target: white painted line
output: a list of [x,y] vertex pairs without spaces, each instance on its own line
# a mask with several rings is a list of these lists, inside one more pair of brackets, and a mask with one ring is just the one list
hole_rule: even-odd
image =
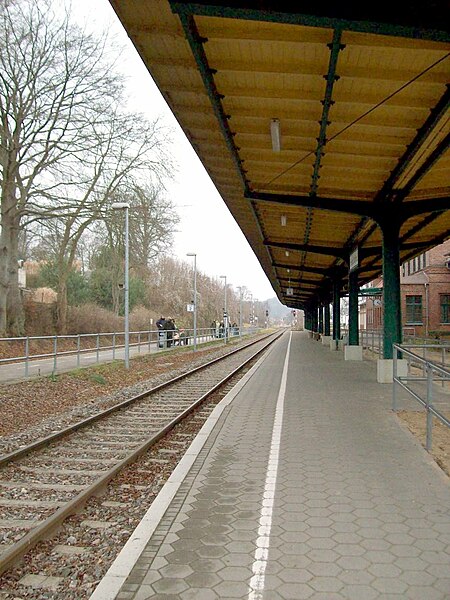
[[289,341],[286,353],[276,408],[269,457],[267,467],[265,485],[259,520],[258,537],[256,541],[256,547],[252,569],[253,574],[249,585],[248,600],[261,600],[263,597],[266,571],[270,546],[270,540],[278,470],[285,395],[292,333],[290,333]]

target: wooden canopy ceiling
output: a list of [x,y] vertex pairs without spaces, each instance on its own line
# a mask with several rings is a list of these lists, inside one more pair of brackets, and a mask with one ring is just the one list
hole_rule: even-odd
[[[395,18],[384,8],[363,6],[352,13],[334,3],[253,1],[214,0],[191,3],[166,0],[110,0],[119,18],[192,145],[246,237],[283,303],[301,308],[317,297],[327,297],[333,278],[345,279],[350,251],[359,246],[359,283],[369,281],[381,273],[381,222],[400,217],[401,261],[445,240],[450,234],[450,153],[448,149],[450,137],[450,41],[447,3],[410,2],[403,15]],[[280,151],[273,150],[271,121],[277,120],[280,134]]]

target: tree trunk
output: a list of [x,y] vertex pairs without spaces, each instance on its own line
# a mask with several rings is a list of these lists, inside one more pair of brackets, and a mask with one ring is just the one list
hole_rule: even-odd
[[68,309],[67,286],[68,279],[70,271],[70,268],[62,256],[58,261],[58,278],[57,301],[56,307],[57,309],[57,333],[64,336],[67,332],[67,313]]
[[5,336],[8,332],[8,328],[10,321],[9,310],[9,292],[11,283],[10,270],[13,250],[14,218],[16,202],[11,188],[5,181],[2,189],[1,206],[1,223],[0,246],[0,334]]
[[5,336],[7,332],[7,306],[8,284],[8,246],[5,234],[5,227],[2,223],[2,231],[0,237],[0,335]]
[[8,264],[8,276],[7,321],[9,334],[13,336],[19,336],[24,335],[24,331],[25,327],[23,305],[18,278],[18,264],[19,242],[19,219],[17,216],[13,221],[10,236],[10,250]]
[[57,331],[59,335],[63,335],[67,334],[67,313],[68,309],[67,290],[67,284],[65,280],[63,281],[60,279],[58,287],[57,300]]

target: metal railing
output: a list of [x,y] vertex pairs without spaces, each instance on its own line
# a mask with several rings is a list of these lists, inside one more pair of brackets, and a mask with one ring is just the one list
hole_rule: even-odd
[[[95,362],[100,362],[100,354],[109,350],[112,354],[111,359],[115,361],[117,350],[125,348],[125,332],[94,333],[54,336],[32,336],[9,338],[0,338],[0,344],[6,344],[17,343],[22,345],[23,353],[19,355],[0,358],[0,365],[20,363],[24,362],[24,376],[28,377],[31,362],[50,358],[53,362],[52,373],[56,372],[59,358],[66,356],[76,356],[76,368],[80,367],[82,355],[95,353]],[[138,354],[142,352],[150,353],[179,346],[188,346],[193,344],[193,330],[188,328],[183,330],[152,330],[130,331],[129,336],[129,347],[137,349]],[[223,338],[223,331],[207,328],[197,329],[197,343],[200,344]],[[228,338],[251,334],[257,331],[258,327],[246,327],[240,333],[239,328],[229,328]],[[33,346],[45,347],[37,351],[33,351]],[[74,347],[67,349],[70,344]]]
[[[433,403],[433,394],[436,382],[446,387],[446,382],[450,382],[450,370],[446,361],[450,345],[434,344],[414,345],[416,344],[402,345],[393,344],[393,394],[392,407],[393,411],[397,411],[398,397],[398,388],[403,388],[426,410],[426,449],[430,452],[432,445],[432,437],[433,417],[437,418],[443,425],[450,427],[450,421]],[[442,351],[442,365],[425,357],[425,353],[437,350],[438,356]],[[407,359],[407,375],[399,375],[398,359]],[[411,350],[422,350],[424,357]],[[417,373],[412,373],[414,368]]]
[[[383,353],[383,329],[361,329],[359,332],[360,345],[381,357]],[[427,348],[437,344],[435,338],[421,338],[417,337],[415,329],[411,327],[404,327],[402,331],[402,336],[404,343],[410,344],[417,348]],[[424,342],[421,345],[420,342]],[[425,359],[425,354],[423,356]]]

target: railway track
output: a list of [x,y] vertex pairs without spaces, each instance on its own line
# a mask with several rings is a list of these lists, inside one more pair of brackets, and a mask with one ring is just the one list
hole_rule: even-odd
[[250,343],[206,364],[47,437],[0,457],[0,573],[4,572],[40,541],[50,536],[68,517],[76,512],[126,467],[135,461],[186,417],[199,408],[202,403],[279,337],[279,333]]

